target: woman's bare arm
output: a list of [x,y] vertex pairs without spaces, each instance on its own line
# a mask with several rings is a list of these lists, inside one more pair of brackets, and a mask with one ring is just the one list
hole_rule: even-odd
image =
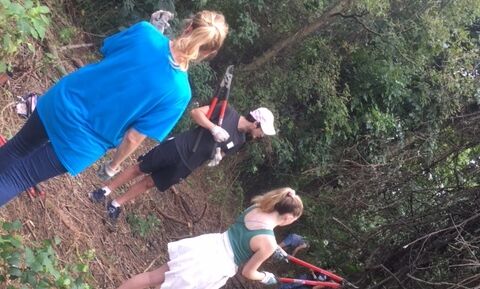
[[265,277],[264,273],[258,271],[258,269],[264,261],[272,255],[275,250],[277,246],[275,238],[273,236],[265,235],[257,235],[250,240],[250,246],[254,252],[253,256],[246,262],[244,266],[242,271],[242,275],[248,279],[253,280],[261,280]]

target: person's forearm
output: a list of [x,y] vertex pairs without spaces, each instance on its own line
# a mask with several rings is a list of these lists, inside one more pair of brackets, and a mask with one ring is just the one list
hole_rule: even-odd
[[137,149],[140,144],[141,143],[136,143],[128,141],[123,141],[116,151],[112,160],[110,163],[110,167],[112,170],[116,170],[125,159],[132,153]]
[[110,163],[110,168],[115,171],[125,159],[138,148],[145,138],[145,136],[132,129],[126,133],[122,142],[116,151],[112,160]]
[[190,114],[195,123],[200,126],[206,129],[211,130],[215,125],[214,123],[209,120],[204,112],[200,109],[193,109]]
[[256,271],[246,272],[242,272],[242,275],[246,278],[250,280],[254,280],[258,281],[263,279],[265,277],[265,273],[254,270]]

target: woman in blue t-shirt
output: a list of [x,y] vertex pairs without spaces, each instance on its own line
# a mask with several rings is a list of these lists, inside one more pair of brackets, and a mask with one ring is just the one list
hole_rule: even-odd
[[107,175],[113,175],[125,158],[135,150],[147,136],[161,142],[175,125],[183,113],[191,97],[191,92],[188,80],[187,69],[191,61],[199,61],[218,52],[229,30],[223,16],[217,12],[203,11],[196,14],[180,36],[170,41],[151,24],[147,22],[140,22],[121,32],[106,38],[100,51],[104,57],[101,61],[84,67],[64,77],[40,98],[36,109],[22,129],[4,146],[0,148],[0,206],[6,203],[20,192],[40,182],[67,172],[75,176],[105,154],[108,149],[118,147],[113,160],[103,168]]
[[277,279],[272,273],[258,270],[262,263],[273,254],[277,247],[273,229],[278,226],[286,226],[297,220],[303,212],[303,203],[291,188],[281,188],[253,198],[253,206],[245,210],[227,230],[223,233],[206,234],[173,242],[168,244],[169,261],[162,266],[152,271],[139,274],[126,281],[117,289],[140,289],[160,285],[160,289],[217,289],[223,286],[229,278],[235,275],[238,268],[242,268],[242,275],[251,280],[256,280],[268,285],[277,284]]

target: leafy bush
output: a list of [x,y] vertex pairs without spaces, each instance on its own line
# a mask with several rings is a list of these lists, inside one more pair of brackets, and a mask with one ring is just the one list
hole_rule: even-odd
[[[84,281],[88,276],[89,268],[88,263],[94,258],[94,251],[89,251],[81,257],[80,263],[69,265],[65,268],[61,268],[59,264],[51,241],[45,241],[37,247],[30,247],[25,245],[21,237],[16,233],[21,227],[19,220],[11,223],[2,223],[2,228],[0,238],[0,283],[8,285],[7,289],[27,288],[44,289],[58,288],[59,289],[88,289],[93,288]],[[61,241],[55,240],[53,245],[58,245]]]
[[23,1],[23,3],[19,2],[11,2],[11,0],[0,0],[0,32],[2,44],[0,47],[0,73],[6,71],[9,67],[8,61],[16,54],[22,45],[26,44],[30,50],[33,50],[33,46],[27,41],[32,37],[35,39],[40,40],[44,38],[49,21],[48,15],[50,11],[48,7],[41,5],[30,0]]
[[151,214],[149,214],[146,218],[144,217],[133,214],[128,214],[126,219],[132,230],[135,235],[138,235],[144,238],[148,236],[153,233],[156,229],[156,225],[157,227],[160,223],[160,220],[155,216]]

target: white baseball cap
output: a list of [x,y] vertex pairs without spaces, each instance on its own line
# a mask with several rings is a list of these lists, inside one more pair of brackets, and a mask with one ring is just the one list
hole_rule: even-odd
[[254,119],[260,123],[260,126],[262,130],[265,135],[274,135],[276,134],[274,126],[274,117],[272,112],[268,109],[264,107],[260,107],[250,112],[250,114]]

